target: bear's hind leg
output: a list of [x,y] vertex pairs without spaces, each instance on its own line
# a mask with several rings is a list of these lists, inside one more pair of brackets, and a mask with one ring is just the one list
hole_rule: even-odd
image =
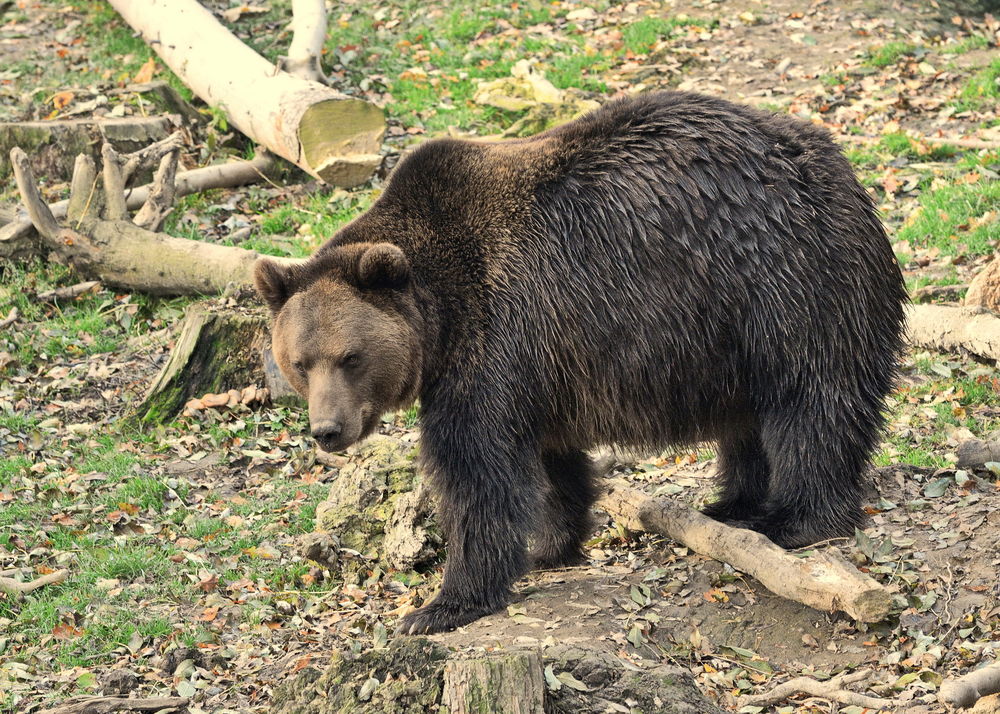
[[718,443],[718,469],[717,478],[720,491],[718,500],[705,506],[701,511],[707,516],[723,522],[736,522],[748,520],[761,513],[767,498],[770,475],[770,465],[758,432],[754,429],[723,436]]
[[594,470],[592,459],[580,449],[567,452],[547,452],[543,454],[543,464],[548,483],[535,532],[535,541],[529,555],[532,566],[536,568],[553,568],[577,564],[583,560],[582,544],[593,531],[593,522],[590,509],[598,496],[593,482]]
[[772,469],[770,489],[761,515],[751,518],[748,525],[785,548],[801,547],[834,538],[853,536],[855,529],[863,527],[866,521],[862,508],[866,490],[864,478],[870,453],[877,439],[881,422],[878,406],[873,405],[868,415],[859,400],[838,400],[832,405],[824,405],[813,399],[807,404],[802,401],[787,406],[766,423],[762,421],[762,438]]

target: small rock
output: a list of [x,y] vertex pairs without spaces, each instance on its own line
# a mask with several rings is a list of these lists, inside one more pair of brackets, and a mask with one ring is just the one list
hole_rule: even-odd
[[140,685],[137,676],[132,672],[126,669],[120,669],[111,671],[105,676],[102,689],[104,694],[110,696],[126,696]]

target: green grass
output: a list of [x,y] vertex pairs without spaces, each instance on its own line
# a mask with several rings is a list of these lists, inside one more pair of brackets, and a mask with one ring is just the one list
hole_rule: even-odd
[[1000,101],[1000,58],[996,58],[986,67],[974,74],[964,85],[955,106],[961,111],[994,109]]
[[916,247],[938,247],[944,255],[970,254],[975,255],[991,254],[1000,235],[1000,221],[995,217],[979,224],[974,224],[974,219],[984,216],[987,212],[1000,210],[1000,182],[984,179],[976,183],[951,185],[925,192],[920,196],[919,207],[899,230],[898,237]]
[[650,16],[640,19],[625,26],[622,30],[622,38],[625,49],[637,55],[646,54],[659,42],[673,36],[679,28],[687,26],[700,26],[706,23],[689,18],[655,17]]
[[967,52],[988,47],[990,43],[986,37],[981,35],[973,35],[951,44],[941,46],[938,51],[943,54],[963,54]]
[[864,63],[869,66],[883,68],[897,63],[901,58],[913,55],[918,49],[916,45],[898,41],[887,43],[879,47],[869,50]]

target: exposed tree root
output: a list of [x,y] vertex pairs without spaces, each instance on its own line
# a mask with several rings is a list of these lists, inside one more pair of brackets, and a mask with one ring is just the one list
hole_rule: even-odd
[[182,697],[134,698],[108,697],[76,697],[67,700],[56,707],[40,711],[36,714],[106,714],[112,712],[132,711],[149,712],[165,712],[177,710],[187,706],[189,699]]
[[893,709],[900,706],[892,700],[866,695],[843,688],[846,685],[867,680],[873,673],[869,670],[861,670],[838,676],[826,681],[821,681],[808,677],[798,677],[783,683],[764,693],[739,697],[737,701],[737,707],[754,706],[769,706],[783,701],[798,694],[804,694],[825,699],[849,706],[857,706],[872,709]]

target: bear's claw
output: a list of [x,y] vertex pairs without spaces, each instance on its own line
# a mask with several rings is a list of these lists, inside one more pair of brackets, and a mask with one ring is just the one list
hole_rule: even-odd
[[451,631],[501,609],[502,605],[493,608],[456,605],[436,600],[429,604],[403,617],[396,630],[396,634],[407,635],[431,634]]

